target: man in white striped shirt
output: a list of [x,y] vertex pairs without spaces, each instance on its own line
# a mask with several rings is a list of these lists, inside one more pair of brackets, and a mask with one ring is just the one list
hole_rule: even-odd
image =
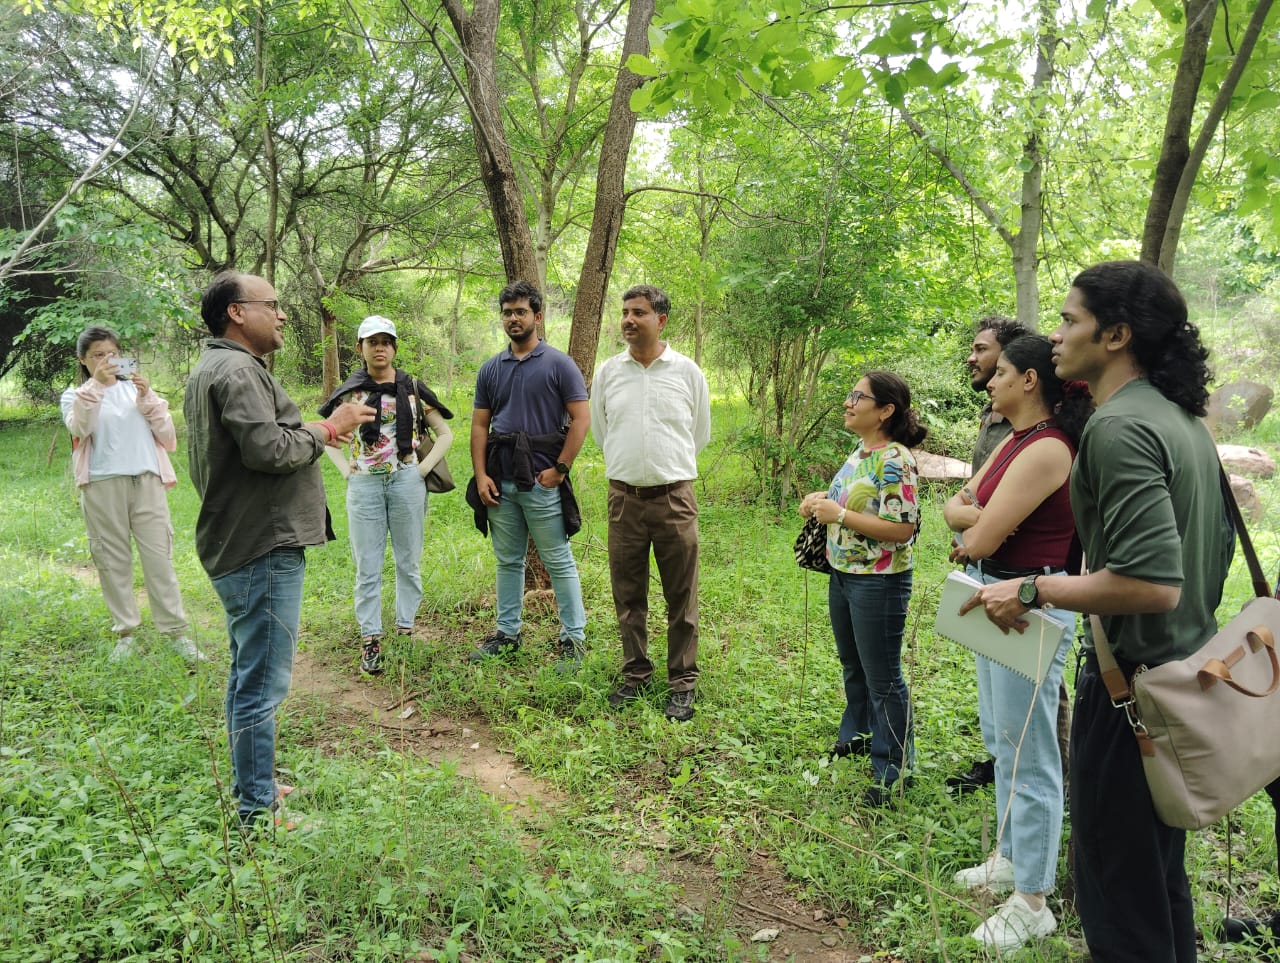
[[678,721],[688,721],[694,715],[698,633],[698,549],[697,504],[692,482],[697,478],[697,456],[710,438],[709,390],[699,366],[660,339],[670,308],[669,298],[660,288],[641,284],[624,292],[621,332],[629,348],[602,363],[593,380],[590,402],[592,431],[603,452],[609,485],[609,557],[612,588],[623,649],[622,686],[608,698],[614,708],[636,700],[651,685],[653,666],[648,657],[647,621],[650,548],[655,557],[667,607],[669,700],[664,715]]

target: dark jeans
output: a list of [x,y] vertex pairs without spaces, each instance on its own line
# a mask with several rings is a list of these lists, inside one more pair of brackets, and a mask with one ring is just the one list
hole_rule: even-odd
[[276,734],[276,710],[289,691],[301,608],[305,557],[303,548],[279,548],[211,581],[225,609],[230,648],[230,664],[225,708],[233,778],[232,793],[237,796],[240,818],[246,822],[274,807],[277,792],[274,777]]
[[652,546],[667,608],[667,672],[671,691],[693,690],[699,673],[697,662],[698,634],[698,580],[699,572],[697,502],[692,482],[685,481],[658,495],[631,494],[612,484],[608,492],[608,553],[613,596],[623,649],[622,675],[627,685],[648,684],[654,671],[648,655],[647,623],[650,579],[649,558]]
[[837,571],[830,576],[829,611],[838,655],[842,665],[846,704],[837,739],[846,743],[870,732],[872,764],[877,780],[886,785],[897,782],[902,769],[914,763],[913,728],[909,690],[901,670],[901,652],[904,626],[912,587],[912,571],[886,575],[849,574]]
[[1070,803],[1074,848],[1073,873],[1076,907],[1094,963],[1196,963],[1196,934],[1192,901],[1184,865],[1185,831],[1164,825],[1156,816],[1132,729],[1124,712],[1113,707],[1098,671],[1096,660],[1091,656],[1084,661],[1077,680],[1070,760]]

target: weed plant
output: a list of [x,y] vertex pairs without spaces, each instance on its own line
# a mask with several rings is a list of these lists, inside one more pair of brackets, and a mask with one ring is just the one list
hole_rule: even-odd
[[[939,508],[947,488],[928,489],[904,658],[916,710],[917,782],[895,806],[869,811],[856,801],[871,777],[864,763],[827,759],[841,709],[840,673],[826,618],[826,579],[797,569],[790,551],[800,520],[753,507],[759,487],[725,439],[746,414],[721,399],[699,486],[702,541],[700,678],[697,716],[686,726],[665,721],[662,678],[641,701],[616,712],[607,706],[620,658],[608,582],[604,478],[600,454],[589,442],[574,470],[585,525],[574,541],[588,610],[588,655],[578,675],[554,672],[555,613],[529,609],[523,650],[510,660],[472,666],[466,654],[494,624],[493,560],[459,492],[432,497],[424,558],[426,589],[414,644],[387,639],[386,701],[413,697],[424,717],[483,722],[562,801],[518,822],[449,765],[434,766],[374,728],[353,731],[317,696],[291,698],[281,715],[279,763],[304,791],[304,830],[241,843],[233,825],[221,708],[225,661],[220,607],[195,557],[192,535],[197,506],[180,457],[172,496],[178,574],[198,639],[217,659],[194,675],[150,632],[138,661],[109,664],[108,616],[97,589],[70,480],[65,431],[46,465],[57,417],[0,424],[0,814],[0,961],[161,960],[738,960],[775,958],[734,931],[733,911],[764,859],[783,871],[793,896],[846,922],[845,942],[859,953],[906,960],[981,960],[970,934],[993,901],[953,889],[951,875],[983,858],[994,844],[992,795],[949,796],[943,780],[981,755],[971,658],[931,630],[949,542]],[[1238,913],[1279,902],[1269,804],[1261,797],[1243,806],[1234,821],[1232,887],[1227,890],[1224,826],[1190,837],[1188,861],[1202,927],[1221,917],[1224,895]],[[309,552],[300,648],[336,674],[355,679],[358,659],[342,479],[324,462],[338,542]],[[1053,899],[1059,932],[1019,956],[1026,960],[1079,960],[1084,949],[1070,903]],[[1262,482],[1266,516],[1252,525],[1269,572],[1280,555],[1276,482]],[[659,666],[665,646],[662,603],[655,572],[650,641]],[[1221,614],[1231,615],[1248,596],[1248,577],[1236,563]],[[686,869],[710,881],[711,897],[697,909],[679,887]],[[1274,415],[1250,438],[1276,451]],[[452,451],[455,477],[467,477],[465,443]],[[1212,958],[1249,958],[1211,945]],[[1065,845],[1057,879],[1068,881]]]

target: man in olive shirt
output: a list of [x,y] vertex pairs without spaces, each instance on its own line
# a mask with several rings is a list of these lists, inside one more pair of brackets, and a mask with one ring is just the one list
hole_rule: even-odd
[[[1027,607],[1051,605],[1099,615],[1120,667],[1130,675],[1138,664],[1155,665],[1183,658],[1200,648],[1217,629],[1215,617],[1233,548],[1233,533],[1221,491],[1215,445],[1200,420],[1207,404],[1207,354],[1176,285],[1156,267],[1138,262],[1108,262],[1078,274],[1061,310],[1062,323],[1051,336],[1058,377],[1087,380],[1098,408],[1084,432],[1071,478],[1071,503],[1090,572],[1079,576],[1036,576],[984,586],[961,610],[982,604],[995,624],[1022,632]],[[1079,675],[1071,742],[1070,800],[1075,848],[1073,871],[1077,908],[1092,958],[1107,961],[1196,961],[1196,930],[1184,861],[1185,831],[1163,825],[1155,814],[1135,738],[1124,711],[1112,707],[1091,645]]]
[[289,689],[300,612],[306,547],[332,538],[320,469],[315,464],[327,445],[348,440],[355,427],[374,418],[374,409],[349,403],[341,406],[326,420],[303,425],[300,411],[266,369],[261,357],[282,346],[285,316],[272,285],[262,277],[226,271],[214,278],[202,297],[202,318],[211,335],[189,379],[185,396],[190,477],[202,503],[196,525],[196,550],[225,608],[230,647],[230,667],[226,698],[227,729],[239,818],[244,826],[277,807],[274,777],[275,711]]

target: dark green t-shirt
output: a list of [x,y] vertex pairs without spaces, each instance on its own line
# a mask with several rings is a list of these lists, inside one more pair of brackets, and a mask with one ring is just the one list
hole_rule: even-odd
[[1219,481],[1219,464],[1214,444],[1203,423],[1166,398],[1146,380],[1137,379],[1122,386],[1094,414],[1083,433],[1071,477],[1071,504],[1090,571],[1105,567],[1118,574],[1160,584],[1181,586],[1180,604],[1172,612],[1101,617],[1113,651],[1126,660],[1153,665],[1184,658],[1197,650],[1217,629],[1215,615],[1235,544]]

